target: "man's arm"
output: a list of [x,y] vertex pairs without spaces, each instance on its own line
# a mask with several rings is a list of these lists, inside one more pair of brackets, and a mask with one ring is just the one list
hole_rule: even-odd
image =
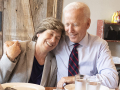
[[11,61],[9,59],[6,54],[3,54],[3,55],[0,61],[0,83],[6,83],[8,81],[11,74],[17,62],[15,63],[14,63]]
[[57,87],[63,87],[64,83],[75,83],[75,76],[70,76],[68,77],[62,77],[60,81],[57,83]]
[[102,81],[102,85],[104,85],[110,88],[117,88],[118,86],[118,74],[112,58],[111,53],[108,46],[107,42],[105,40],[104,44],[101,44],[101,46],[98,59],[97,60],[97,66],[98,74],[96,74],[96,78],[98,78]]
[[8,41],[4,43],[4,51],[8,58],[12,61],[14,61],[15,58],[19,55],[21,51],[19,42],[17,41]]

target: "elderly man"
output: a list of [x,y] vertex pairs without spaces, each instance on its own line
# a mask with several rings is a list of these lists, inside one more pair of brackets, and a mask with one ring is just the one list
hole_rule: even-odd
[[74,82],[74,75],[79,73],[80,74],[94,77],[99,79],[102,81],[102,85],[104,85],[110,88],[116,88],[118,84],[118,74],[117,72],[111,56],[111,53],[109,49],[108,45],[106,41],[102,39],[97,36],[92,35],[87,32],[87,30],[90,26],[91,21],[90,16],[90,11],[89,7],[85,4],[81,2],[75,2],[71,3],[64,8],[64,12],[65,28],[66,34],[67,36],[62,40],[60,42],[56,49],[54,51],[56,57],[58,69],[57,75],[58,85],[59,86],[63,85],[65,83],[70,83]]

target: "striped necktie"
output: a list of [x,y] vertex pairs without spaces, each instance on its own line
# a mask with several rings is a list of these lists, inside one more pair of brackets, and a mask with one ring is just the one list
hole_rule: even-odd
[[72,51],[69,58],[68,72],[68,76],[73,76],[77,74],[78,74],[78,53],[77,49],[76,49],[79,44],[77,43],[75,43]]

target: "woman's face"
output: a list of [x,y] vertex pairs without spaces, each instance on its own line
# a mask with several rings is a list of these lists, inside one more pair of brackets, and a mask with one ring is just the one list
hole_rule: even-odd
[[42,50],[44,52],[48,52],[54,49],[58,44],[61,37],[61,32],[60,32],[53,30],[48,30],[50,29],[47,30],[42,33],[37,34],[38,39],[37,40],[37,46],[41,47],[40,48],[40,50]]

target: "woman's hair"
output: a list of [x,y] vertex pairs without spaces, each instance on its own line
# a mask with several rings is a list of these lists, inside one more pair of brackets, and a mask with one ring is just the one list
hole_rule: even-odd
[[43,20],[40,24],[38,28],[36,28],[35,33],[32,39],[32,41],[37,41],[37,37],[38,39],[37,34],[38,34],[43,32],[47,30],[47,29],[52,30],[54,30],[58,32],[62,32],[61,37],[64,37],[65,33],[64,27],[63,23],[59,20],[55,18],[51,17],[47,17],[49,18],[43,19]]

